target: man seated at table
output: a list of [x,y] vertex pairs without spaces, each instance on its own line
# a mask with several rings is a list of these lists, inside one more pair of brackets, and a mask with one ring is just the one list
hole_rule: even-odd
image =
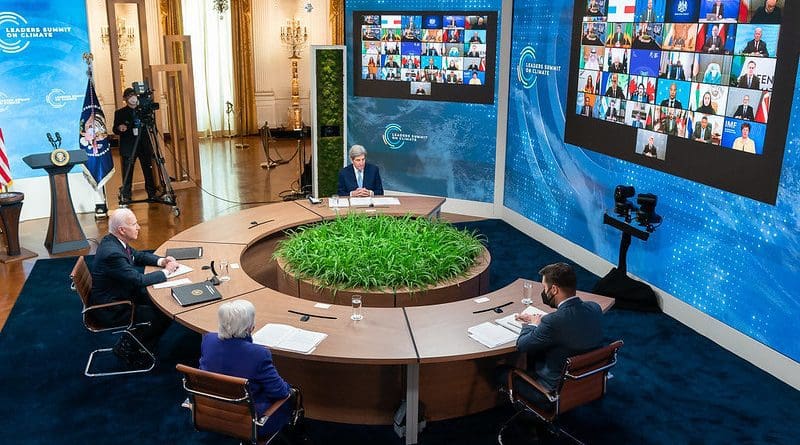
[[[251,337],[255,327],[255,309],[252,303],[246,300],[235,300],[221,304],[218,310],[219,331],[203,334],[201,346],[200,369],[221,374],[247,379],[256,412],[260,416],[275,402],[288,397],[291,387],[279,375],[273,363],[271,352],[266,346],[254,344]],[[283,428],[288,423],[292,408],[292,403],[285,403],[276,411],[258,431],[259,437],[269,436]]]
[[[154,307],[145,289],[147,286],[166,281],[168,273],[175,271],[180,266],[173,257],[160,257],[148,252],[141,252],[132,248],[130,244],[137,240],[140,228],[135,215],[130,209],[120,208],[112,213],[108,221],[109,233],[100,241],[92,267],[92,285],[90,304],[94,305],[127,300],[135,304],[134,323],[151,323],[134,329],[133,333],[144,346],[153,351],[159,339],[170,323],[170,318]],[[129,365],[138,367],[143,364],[146,357],[128,336],[123,335],[113,349],[114,353]],[[98,320],[106,326],[118,326],[127,324],[130,318],[130,309],[126,306],[121,305],[95,311]],[[144,274],[136,266],[158,266],[164,269]]]
[[[523,324],[516,346],[519,351],[526,352],[528,361],[527,372],[547,389],[552,390],[557,387],[564,366],[568,357],[587,352],[600,347],[603,339],[602,310],[596,302],[583,302],[576,294],[576,275],[572,267],[565,263],[556,263],[544,267],[538,272],[542,277],[543,289],[541,293],[542,303],[557,310],[546,315],[535,315],[521,314],[515,318]],[[545,406],[550,403],[547,397],[520,379],[516,379],[514,385],[522,396],[531,401]],[[507,370],[501,377],[501,382],[507,382]]]
[[352,163],[341,170],[338,177],[338,196],[366,197],[384,194],[382,183],[378,167],[372,164],[366,162],[367,151],[362,145],[353,145],[349,151],[349,157]]

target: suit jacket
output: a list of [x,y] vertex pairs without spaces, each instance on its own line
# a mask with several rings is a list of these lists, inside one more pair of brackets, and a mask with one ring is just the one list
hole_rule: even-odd
[[162,271],[156,271],[145,274],[139,271],[136,266],[156,266],[160,257],[148,252],[140,252],[130,247],[132,253],[129,257],[120,241],[116,236],[108,234],[101,241],[94,259],[92,271],[92,289],[90,299],[90,304],[99,304],[117,301],[132,300],[141,290],[150,285],[166,281],[166,277]]
[[[675,98],[672,108],[681,109],[682,109],[682,105],[680,101],[676,99]],[[670,107],[669,102],[670,102],[669,98],[662,100],[660,106],[665,107]]]
[[694,139],[701,139],[706,142],[711,141],[711,126],[707,126],[703,132],[703,130],[700,123],[697,123],[693,136]]
[[608,86],[605,96],[610,97],[621,99],[625,99],[625,97],[624,90],[618,86],[616,89],[612,86]]
[[[244,339],[234,338],[221,340],[215,332],[203,334],[199,365],[201,369],[213,372],[247,379],[257,413],[261,414],[275,401],[285,398],[289,393],[289,386],[278,373],[273,363],[270,350],[265,346],[254,344],[251,337]],[[267,422],[259,431],[260,435],[265,435],[279,430],[287,423],[291,412],[290,404],[286,404],[267,420]]]
[[525,325],[522,329],[516,345],[519,351],[528,353],[528,372],[534,371],[536,379],[550,389],[556,388],[560,374],[568,357],[598,348],[603,340],[602,313],[600,306],[594,302],[585,302],[576,297],[562,303],[556,311],[542,317],[539,326]]
[[769,53],[767,48],[765,42],[762,40],[756,43],[755,39],[749,41],[743,51],[743,53],[748,54],[758,54],[764,57],[769,57]]
[[649,145],[645,145],[643,151],[643,155],[648,156],[657,157],[657,150],[656,146],[647,144]]
[[760,82],[758,76],[754,75],[751,80],[751,85],[748,87],[747,76],[746,74],[740,77],[738,81],[738,86],[739,88],[760,89]]
[[[355,167],[351,164],[342,169],[339,174],[338,181],[338,195],[343,196],[348,196],[353,191],[357,189],[358,185],[355,173]],[[367,162],[364,167],[363,182],[363,187],[372,191],[374,195],[383,195],[384,192],[378,167]]]
[[[120,155],[127,157],[132,156],[135,143],[137,137],[134,133],[135,124],[138,120],[135,113],[134,109],[126,106],[115,111],[114,117],[113,132],[119,136],[120,140],[119,145]],[[137,148],[137,153],[151,153],[152,150],[149,138],[146,134],[142,134],[139,140],[139,144]],[[129,128],[124,132],[120,132],[118,128],[120,124],[124,124]],[[139,133],[145,133],[145,128],[138,128]]]
[[746,106],[747,108],[743,105],[739,105],[736,110],[733,116],[735,118],[750,120],[755,120],[753,107],[749,105]]
[[712,8],[712,13],[719,17],[723,17],[724,15],[724,6],[721,2],[719,5],[715,4]]
[[592,117],[593,113],[592,107],[587,105],[584,105],[582,108],[581,115],[585,116]]
[[[720,37],[716,35],[716,37],[712,36],[706,41],[703,47],[703,52],[711,53],[716,54],[722,53],[724,49],[723,47],[724,43]],[[711,49],[713,45],[714,49]]]

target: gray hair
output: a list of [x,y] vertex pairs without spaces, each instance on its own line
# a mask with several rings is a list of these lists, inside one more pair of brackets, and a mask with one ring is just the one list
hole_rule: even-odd
[[134,216],[133,212],[127,208],[119,208],[111,213],[108,224],[108,229],[109,233],[114,235],[118,235],[120,227],[127,225],[127,221],[129,217]]
[[367,151],[364,146],[356,144],[356,145],[351,146],[349,150],[349,159],[353,159],[362,155],[366,156],[367,155]]
[[218,336],[220,339],[241,338],[245,338],[250,335],[255,325],[255,309],[252,303],[247,300],[234,300],[222,304],[218,310],[219,325]]

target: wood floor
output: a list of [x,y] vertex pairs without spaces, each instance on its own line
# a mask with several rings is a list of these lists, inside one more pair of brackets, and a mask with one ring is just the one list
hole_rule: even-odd
[[[298,188],[301,164],[297,148],[297,141],[292,139],[279,139],[270,153],[271,158],[292,159],[288,163],[269,169],[261,168],[260,164],[266,160],[260,141],[256,136],[237,140],[220,138],[201,140],[200,147],[202,178],[200,186],[176,191],[178,205],[181,211],[180,217],[175,217],[170,206],[144,203],[131,205],[131,209],[135,212],[141,226],[138,242],[133,246],[139,249],[154,249],[175,234],[199,223],[249,207],[282,200],[282,195]],[[33,266],[37,259],[55,257],[66,257],[94,253],[98,242],[108,232],[107,219],[95,220],[94,214],[79,214],[78,218],[90,243],[90,249],[51,256],[43,245],[49,222],[48,218],[26,221],[20,224],[20,245],[39,254],[37,258],[0,265],[0,329],[2,329]],[[447,220],[458,221],[475,219],[454,215],[444,215]],[[249,148],[235,148],[235,142],[249,143]],[[134,199],[143,198],[144,192],[134,192]],[[109,200],[109,207],[113,209],[117,207],[116,201]],[[311,148],[305,150],[307,158],[311,157]],[[109,196],[116,196],[116,191],[108,190]],[[306,140],[306,147],[310,147],[310,140]],[[4,244],[0,249],[5,250]]]

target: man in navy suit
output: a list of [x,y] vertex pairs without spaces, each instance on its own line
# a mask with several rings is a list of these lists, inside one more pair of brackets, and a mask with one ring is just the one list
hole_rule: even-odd
[[[151,324],[135,328],[134,335],[152,352],[160,337],[169,325],[170,319],[152,305],[145,288],[150,285],[166,281],[168,273],[175,271],[179,265],[173,257],[160,257],[148,252],[141,252],[132,248],[130,244],[138,238],[139,226],[136,217],[130,209],[122,208],[112,213],[109,220],[109,234],[104,237],[98,247],[92,269],[92,287],[89,304],[95,305],[119,301],[132,301],[135,305],[134,319],[136,323],[148,322]],[[127,324],[130,318],[130,309],[122,305],[95,311],[97,318],[101,323],[111,326]],[[130,364],[138,358],[138,349],[126,335],[119,341],[113,352]],[[164,269],[144,274],[136,266],[159,266]]]
[[[600,306],[594,302],[585,302],[576,296],[576,276],[572,267],[565,263],[556,263],[544,267],[538,272],[542,277],[543,289],[541,295],[543,303],[557,310],[546,315],[535,315],[521,314],[516,317],[523,325],[517,344],[517,350],[528,353],[528,373],[545,387],[552,390],[558,386],[559,378],[568,357],[587,352],[600,347],[603,339],[602,314]],[[521,394],[527,398],[544,404],[549,403],[547,398],[525,384],[520,380],[515,382]]]
[[[278,373],[273,363],[270,350],[265,346],[253,343],[252,336],[255,326],[255,309],[252,303],[246,300],[237,300],[224,303],[218,308],[219,332],[206,333],[203,337],[201,347],[200,368],[208,371],[247,379],[256,411],[260,416],[275,402],[289,396],[290,388]],[[263,427],[259,427],[259,437],[267,436],[278,431],[288,422],[292,408],[292,403],[284,403],[267,421]]]
[[349,151],[349,156],[352,163],[341,170],[338,179],[338,196],[366,197],[384,194],[382,183],[378,167],[366,162],[367,151],[362,145],[353,145]]

